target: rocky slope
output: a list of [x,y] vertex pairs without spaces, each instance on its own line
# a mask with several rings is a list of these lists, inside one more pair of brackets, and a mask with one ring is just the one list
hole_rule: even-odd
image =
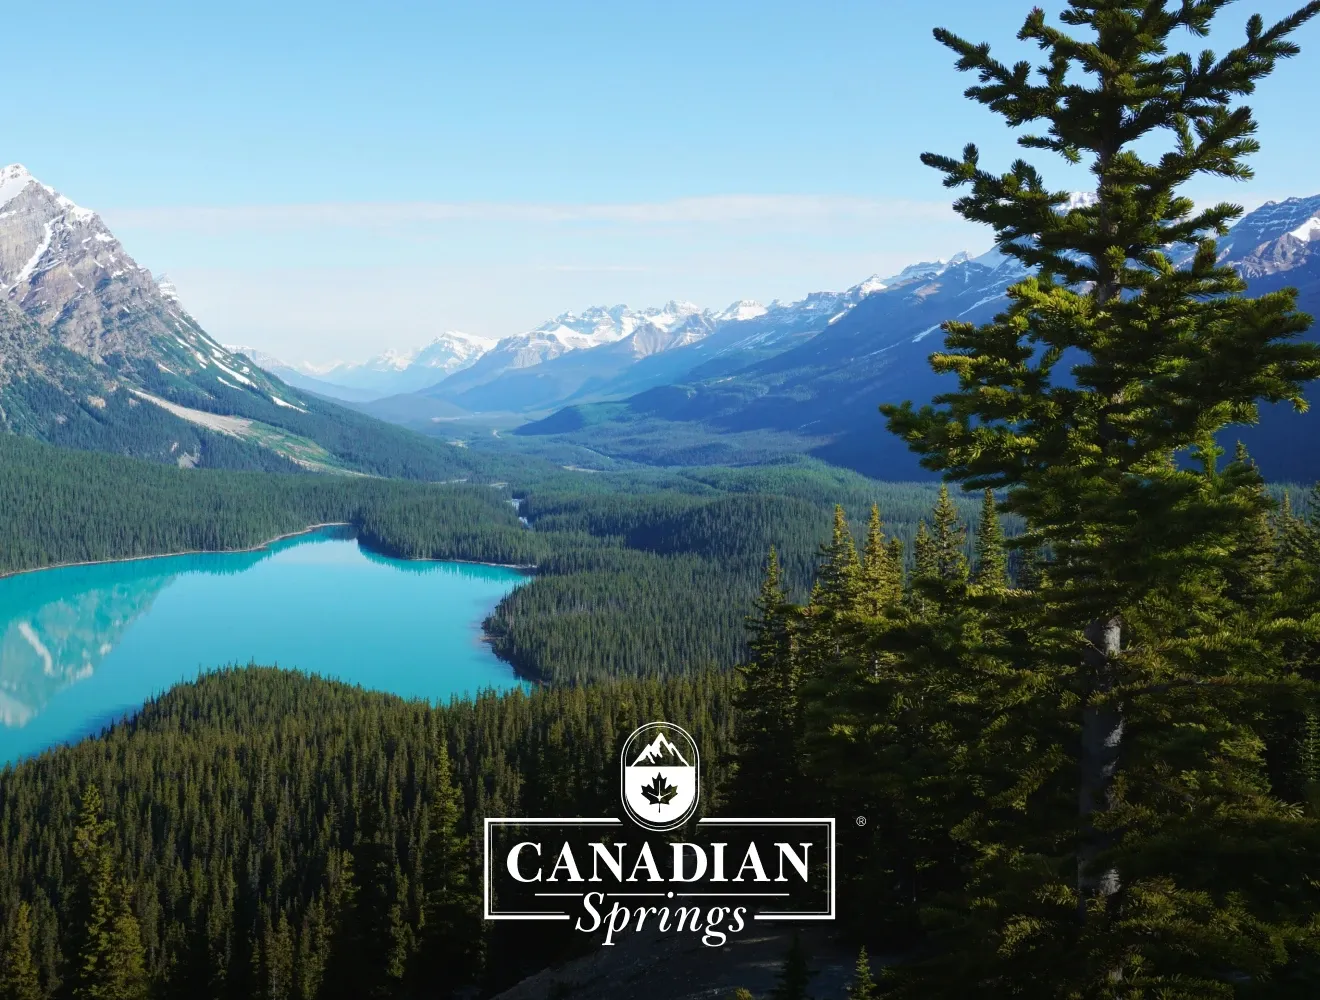
[[302,467],[441,479],[471,465],[456,450],[300,393],[210,337],[180,303],[172,287],[135,262],[97,214],[75,204],[16,164],[0,169],[0,430],[31,435],[64,445],[125,453],[181,464],[292,470]]

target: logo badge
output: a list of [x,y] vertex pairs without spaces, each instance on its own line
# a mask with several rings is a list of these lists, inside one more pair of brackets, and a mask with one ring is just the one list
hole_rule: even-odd
[[642,828],[658,832],[670,831],[684,824],[696,809],[699,799],[699,751],[691,735],[680,727],[666,722],[653,722],[637,728],[625,742],[620,759],[622,804],[629,815]]

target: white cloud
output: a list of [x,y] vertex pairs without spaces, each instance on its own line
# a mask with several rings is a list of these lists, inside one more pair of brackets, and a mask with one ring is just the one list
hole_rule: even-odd
[[955,217],[948,203],[830,195],[757,195],[737,194],[684,198],[655,202],[566,204],[502,202],[350,202],[306,204],[230,206],[195,206],[110,209],[102,213],[110,224],[139,229],[205,231],[236,231],[257,229],[372,228],[475,221],[541,225],[602,224],[645,226],[809,223],[820,224],[867,220],[886,223],[947,221]]

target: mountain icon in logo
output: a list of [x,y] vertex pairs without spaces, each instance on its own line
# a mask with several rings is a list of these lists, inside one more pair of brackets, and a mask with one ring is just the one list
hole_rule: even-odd
[[690,766],[677,747],[668,739],[664,733],[660,731],[654,739],[633,762],[633,766],[651,765]]
[[695,810],[699,799],[699,753],[694,739],[682,728],[667,722],[653,722],[638,728],[626,740],[620,757],[622,804],[634,822],[647,829],[659,832],[671,830],[685,823]]

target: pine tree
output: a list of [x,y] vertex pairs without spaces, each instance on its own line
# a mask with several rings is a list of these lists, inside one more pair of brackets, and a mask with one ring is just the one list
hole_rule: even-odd
[[859,949],[853,977],[848,987],[847,994],[848,1000],[878,1000],[877,986],[872,975],[870,961],[864,946]]
[[822,563],[817,574],[817,588],[811,604],[832,620],[857,610],[863,584],[862,568],[843,507],[836,504],[830,542],[821,548]]
[[461,792],[454,783],[446,738],[441,734],[437,737],[435,759],[430,778],[430,794],[426,817],[427,833],[424,850],[423,891],[423,918],[419,935],[413,979],[418,996],[443,996],[477,979],[481,963],[480,901],[473,884],[470,842],[459,830],[464,813]]
[[330,903],[327,915],[331,928],[323,975],[320,981],[317,995],[320,1000],[360,1000],[372,996],[375,985],[383,970],[369,967],[370,941],[382,928],[369,926],[369,915],[365,912],[355,856],[350,851],[341,851],[330,859]]
[[1306,522],[1294,513],[1290,492],[1285,491],[1270,531],[1274,541],[1275,569],[1281,573],[1287,573],[1299,563],[1314,563],[1320,548],[1315,542],[1313,533],[1307,530]]
[[734,750],[736,769],[733,796],[738,808],[756,816],[776,793],[769,791],[768,781],[792,783],[796,780],[799,726],[799,654],[797,640],[797,609],[789,602],[776,549],[770,548],[766,573],[755,607],[755,614],[748,618],[750,660],[738,667],[743,685],[737,696],[738,712],[735,719]]
[[81,930],[75,975],[74,996],[80,1000],[141,1000],[146,997],[148,984],[145,969],[145,956],[138,923],[131,908],[129,887],[116,881],[112,849],[106,838],[114,825],[102,818],[103,804],[99,789],[90,783],[84,793],[79,826],[75,832],[74,852],[81,872],[84,924]]
[[292,1000],[296,996],[294,979],[295,959],[293,936],[285,913],[281,910],[273,926],[267,926],[262,947],[263,963],[262,989],[267,1000]]
[[31,909],[28,903],[20,902],[17,908],[9,942],[0,961],[0,1000],[44,1000],[45,994],[41,987],[37,969],[31,951],[32,930],[30,917]]
[[1267,493],[1264,481],[1240,440],[1236,445],[1234,459],[1225,469],[1225,476],[1233,479],[1256,506],[1254,516],[1245,519],[1235,546],[1234,556],[1228,570],[1229,595],[1237,604],[1257,606],[1273,592],[1278,561],[1278,545],[1271,519],[1272,503]]
[[1007,560],[1002,527],[999,520],[996,501],[992,490],[986,488],[981,509],[976,542],[977,566],[974,579],[977,586],[987,591],[998,591],[1008,588]]
[[122,882],[118,889],[116,911],[111,925],[110,947],[106,956],[99,988],[89,994],[99,1000],[145,1000],[149,992],[149,981],[146,971],[146,957],[139,924],[131,906],[131,890],[128,884]]
[[938,551],[927,527],[926,521],[922,518],[919,522],[914,538],[914,557],[913,580],[932,580],[939,578],[939,570]]
[[887,549],[891,570],[897,582],[897,594],[901,598],[904,580],[905,562],[903,543],[901,539],[895,537],[890,539],[887,545]]
[[[934,963],[915,963],[908,982],[912,995],[929,995],[956,973],[968,993],[1030,973],[1053,995],[1114,995],[1115,986],[1169,996],[1220,995],[1250,967],[1252,978],[1290,975],[1315,957],[1315,947],[1299,943],[1292,952],[1249,947],[1234,931],[1246,898],[1279,939],[1304,940],[1294,912],[1277,903],[1284,888],[1237,878],[1240,862],[1216,867],[1206,854],[1215,845],[1250,843],[1275,824],[1293,825],[1303,841],[1312,829],[1264,789],[1257,724],[1267,692],[1314,697],[1301,678],[1287,676],[1274,639],[1224,597],[1234,551],[1258,512],[1251,488],[1216,469],[1215,433],[1229,423],[1254,421],[1259,402],[1302,404],[1302,386],[1320,374],[1320,349],[1294,339],[1310,324],[1287,289],[1249,300],[1239,274],[1218,262],[1215,239],[1242,210],[1227,203],[1200,209],[1178,189],[1200,174],[1247,179],[1243,158],[1257,150],[1251,111],[1234,103],[1298,48],[1288,36],[1320,11],[1315,1],[1270,28],[1253,15],[1243,44],[1223,55],[1188,56],[1170,47],[1179,32],[1205,35],[1227,0],[1069,0],[1056,29],[1036,7],[1017,35],[1046,53],[1035,79],[1027,62],[1009,65],[944,29],[935,35],[979,81],[965,92],[1017,128],[1044,123],[1019,143],[1089,167],[1097,183],[1093,198],[1074,200],[1023,159],[1000,175],[984,169],[973,144],[958,157],[924,154],[949,187],[971,187],[954,205],[965,218],[994,227],[997,249],[1034,272],[1009,290],[1009,307],[986,326],[948,321],[944,350],[930,357],[936,372],[956,374],[959,386],[925,407],[885,406],[890,426],[923,456],[922,463],[969,488],[1005,490],[1004,510],[1021,516],[1030,529],[1020,544],[1049,548],[1051,586],[1038,592],[1042,617],[1001,674],[1003,725],[1020,726],[1040,750],[1027,784],[1000,789],[1015,802],[1016,823],[960,832],[981,852],[975,865],[985,923],[963,920],[963,942]],[[1046,876],[1050,830],[1056,843],[1076,843],[1072,884]],[[1196,823],[1164,775],[1201,776]],[[1172,142],[1156,161],[1142,157],[1162,135]],[[1058,807],[1071,799],[1079,806],[1067,825]],[[1219,871],[1213,891],[1201,892],[1206,870]],[[1169,248],[1188,250],[1187,263],[1176,267]],[[1033,870],[1009,859],[1043,856]],[[1207,735],[1188,742],[1189,725]]]
[[776,986],[771,995],[772,1000],[811,1000],[807,991],[812,974],[809,967],[806,953],[798,934],[794,933],[785,961],[778,974]]
[[902,562],[894,559],[893,541],[886,543],[878,505],[872,505],[861,567],[862,587],[861,607],[867,614],[873,617],[897,603],[902,596]]
[[941,485],[938,498],[933,513],[933,535],[932,539],[936,573],[941,580],[958,585],[966,582],[969,570],[964,548],[966,539],[966,529],[959,521],[957,509],[950,496],[947,486]]

